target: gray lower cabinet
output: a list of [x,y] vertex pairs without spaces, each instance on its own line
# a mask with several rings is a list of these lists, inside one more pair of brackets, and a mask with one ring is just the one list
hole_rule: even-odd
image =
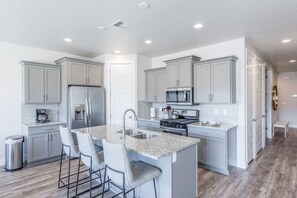
[[[51,125],[53,126],[27,127],[23,127],[23,133],[25,136],[25,160],[29,163],[43,160],[47,160],[47,159],[59,156],[61,153],[61,149],[62,143],[60,135],[59,128],[60,125]],[[60,124],[63,125],[65,124]]]
[[22,68],[23,77],[22,75],[23,83],[23,104],[48,103],[60,103],[61,99],[61,71],[59,66],[53,65],[24,61],[19,64],[21,64],[23,69]]
[[200,60],[200,58],[195,56],[186,56],[188,57],[184,57],[176,59],[165,61],[166,65],[166,86],[167,88],[186,87],[192,87],[193,85],[193,63]]
[[137,127],[141,129],[151,130],[158,131],[162,132],[162,129],[160,127],[160,122],[156,121],[145,120],[139,119],[137,122]]
[[194,65],[194,103],[236,103],[236,71],[235,67],[237,58],[235,56],[226,57],[217,59],[196,62]]
[[190,125],[188,127],[188,134],[190,137],[199,138],[200,140],[198,147],[198,157],[199,167],[204,168],[228,175],[232,167],[236,165],[237,152],[236,141],[236,129],[234,128],[230,130],[226,131],[209,128],[194,127]]
[[166,78],[166,72],[165,68],[160,68],[156,69],[146,70],[146,101],[149,102],[165,102],[165,98]]

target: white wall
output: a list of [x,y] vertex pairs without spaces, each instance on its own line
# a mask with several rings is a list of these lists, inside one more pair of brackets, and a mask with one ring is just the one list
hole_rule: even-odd
[[[241,38],[232,40],[207,46],[193,49],[163,56],[153,58],[152,63],[153,68],[163,67],[166,65],[163,61],[186,56],[193,55],[200,57],[204,60],[222,57],[234,55],[239,58],[236,63],[236,100],[236,104],[226,105],[201,105],[196,107],[197,109],[201,109],[201,113],[208,112],[207,117],[215,117],[217,120],[221,117],[223,121],[234,124],[234,123],[238,125],[237,132],[237,166],[242,168],[246,168],[246,158],[245,160],[246,153],[245,149],[246,145],[245,134],[245,88],[245,38]],[[224,115],[224,109],[228,109],[228,115]],[[218,111],[218,115],[214,113],[215,109],[219,110]]]
[[[280,120],[289,122],[289,127],[297,128],[297,72],[288,72],[284,73],[280,73],[278,74],[277,83],[279,100],[278,115],[278,119]],[[291,96],[296,94],[296,97]]]
[[73,55],[34,48],[0,42],[0,87],[1,93],[0,102],[1,106],[0,121],[0,165],[4,164],[5,151],[5,147],[4,143],[5,137],[18,134],[22,134],[21,129],[21,96],[22,92],[21,87],[22,84],[21,79],[21,67],[18,63],[22,60],[38,62],[44,63],[55,64],[54,61],[60,58],[65,56],[77,58],[82,58],[84,57],[73,56]]
[[93,61],[96,61],[104,63],[104,86],[106,90],[106,124],[110,124],[110,96],[108,93],[110,93],[110,64],[115,63],[131,63],[133,66],[133,74],[131,74],[135,77],[132,79],[133,86],[134,84],[132,96],[133,102],[132,108],[136,110],[137,113],[137,88],[138,90],[137,83],[137,55],[135,54],[106,54],[94,58]]

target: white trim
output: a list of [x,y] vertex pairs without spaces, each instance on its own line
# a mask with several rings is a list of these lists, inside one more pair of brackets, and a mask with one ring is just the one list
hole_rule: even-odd
[[238,168],[247,169],[248,165],[247,166],[246,162],[243,162],[237,161],[237,166]]
[[5,158],[1,158],[3,159],[0,159],[0,166],[4,166],[5,164]]

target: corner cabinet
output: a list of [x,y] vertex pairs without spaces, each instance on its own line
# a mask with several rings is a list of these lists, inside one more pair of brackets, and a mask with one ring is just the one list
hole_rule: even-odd
[[165,98],[166,80],[166,69],[164,68],[160,68],[156,69],[146,70],[146,101],[149,102],[165,102]]
[[65,124],[56,124],[58,125],[39,126],[29,127],[23,126],[23,133],[25,136],[25,160],[29,163],[47,160],[54,157],[60,156],[62,143],[60,135],[59,128],[60,125],[65,126]]
[[60,67],[54,65],[39,63],[25,61],[21,61],[20,64],[22,65],[23,93],[23,104],[48,103],[60,103],[61,99],[61,72]]
[[66,67],[66,72],[67,84],[70,85],[77,85],[98,86],[103,86],[103,64],[101,63],[71,58],[65,57],[56,61],[55,62],[63,67]]
[[195,62],[200,60],[200,58],[196,56],[189,56],[185,57],[171,60],[165,61],[166,65],[166,86],[167,88],[186,87],[192,87],[193,85],[193,65]]
[[234,56],[229,56],[231,57],[226,57],[222,58],[198,62],[194,64],[194,103],[236,103],[236,62],[238,58]]

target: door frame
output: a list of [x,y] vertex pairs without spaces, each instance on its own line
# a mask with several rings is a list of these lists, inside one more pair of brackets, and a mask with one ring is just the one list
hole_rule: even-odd
[[104,80],[104,82],[106,90],[106,124],[109,125],[111,124],[111,118],[110,120],[111,114],[111,72],[111,68],[112,64],[131,64],[132,76],[132,107],[137,113],[137,82],[137,70],[136,65],[134,61],[107,61],[105,65],[106,67],[104,71],[106,77]]
[[272,97],[271,93],[272,81],[272,69],[270,68],[266,65],[265,70],[266,76],[265,81],[266,79],[266,85],[265,90],[267,95],[266,98],[266,128],[267,126],[266,134],[266,138],[272,139]]

